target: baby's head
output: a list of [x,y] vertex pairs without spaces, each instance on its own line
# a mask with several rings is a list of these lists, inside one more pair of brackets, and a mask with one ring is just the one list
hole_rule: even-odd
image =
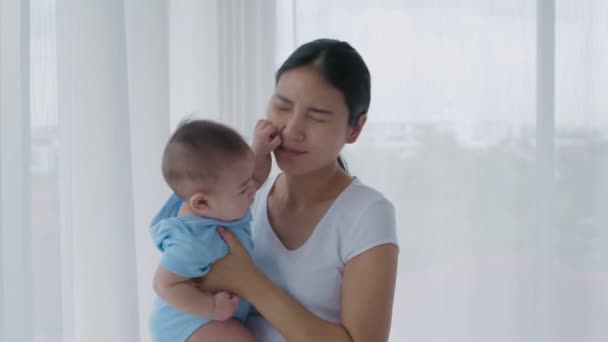
[[232,129],[224,125],[206,120],[195,120],[182,122],[170,139],[165,149],[162,161],[162,170],[165,180],[172,189],[185,202],[194,215],[227,221],[236,220],[243,216],[253,201],[255,186],[252,179],[254,168],[254,156],[252,150],[240,135]]

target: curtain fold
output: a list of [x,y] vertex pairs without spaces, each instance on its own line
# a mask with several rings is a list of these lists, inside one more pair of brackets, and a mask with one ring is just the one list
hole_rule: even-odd
[[559,306],[555,291],[549,291],[557,277],[552,267],[551,259],[553,254],[551,238],[553,234],[555,223],[554,215],[555,205],[556,166],[555,161],[555,64],[556,55],[555,44],[556,21],[555,10],[555,0],[537,0],[536,16],[536,155],[536,204],[534,208],[536,213],[534,243],[537,250],[534,288],[535,308],[534,316],[535,322],[534,329],[531,334],[535,340],[548,341],[557,339],[553,326],[555,319],[555,311]]
[[275,67],[274,60],[276,34],[275,25],[275,0],[257,1],[238,0],[214,1],[183,0],[185,1],[170,1],[170,69],[171,115],[173,128],[183,117],[191,116],[221,121],[232,126],[249,139],[255,122],[265,114],[267,102],[272,93]]
[[64,341],[139,341],[136,256],[135,248],[133,190],[126,47],[124,1],[91,0],[86,2],[75,0],[57,0],[58,99],[60,134],[60,180],[62,227],[62,269],[64,309]]
[[137,254],[137,284],[139,304],[140,328],[140,342],[150,341],[148,321],[155,295],[151,285],[154,272],[159,260],[159,254],[151,240],[148,227],[151,219],[169,196],[170,190],[164,183],[160,165],[165,143],[169,136],[170,130],[169,91],[169,21],[168,4],[166,0],[131,0],[125,2],[126,33],[128,70],[131,154],[135,246]]
[[0,341],[28,341],[32,339],[32,310],[31,287],[32,276],[31,253],[31,225],[30,136],[29,101],[29,1],[11,0],[0,0],[0,7]]

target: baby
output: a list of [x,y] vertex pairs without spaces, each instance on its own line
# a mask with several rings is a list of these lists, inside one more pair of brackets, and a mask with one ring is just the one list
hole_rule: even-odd
[[159,297],[156,301],[150,319],[151,334],[154,342],[190,342],[213,341],[219,338],[223,341],[254,341],[253,335],[243,324],[251,306],[236,296],[226,292],[212,294],[204,292],[192,285],[191,279],[205,276],[209,271],[213,262],[228,254],[228,247],[216,230],[218,226],[231,230],[250,254],[253,248],[250,230],[251,213],[249,208],[253,201],[255,192],[267,178],[270,170],[268,160],[271,151],[281,143],[274,125],[262,119],[255,127],[253,150],[236,131],[219,123],[203,120],[182,122],[165,147],[162,163],[163,176],[174,193],[152,221],[151,232],[155,244],[162,253],[162,257],[154,277],[153,286]]

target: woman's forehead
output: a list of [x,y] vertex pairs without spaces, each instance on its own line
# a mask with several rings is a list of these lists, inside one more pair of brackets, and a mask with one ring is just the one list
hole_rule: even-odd
[[295,68],[285,71],[279,78],[277,86],[286,86],[295,84],[304,85],[308,85],[313,84],[320,85],[331,86],[322,73],[319,68],[311,65],[304,66],[296,67]]
[[337,103],[344,103],[344,96],[342,92],[329,83],[318,69],[312,66],[296,68],[285,72],[280,78],[275,89],[275,98],[289,102],[300,102],[311,105],[318,104],[334,105]]

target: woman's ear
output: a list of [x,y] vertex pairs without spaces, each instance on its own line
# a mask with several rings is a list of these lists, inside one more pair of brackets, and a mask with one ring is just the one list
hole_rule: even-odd
[[349,131],[346,143],[350,144],[355,143],[358,138],[365,124],[367,119],[367,113],[363,113],[359,115],[359,116],[356,123],[355,123],[354,127],[349,128]]
[[202,192],[198,192],[190,196],[189,203],[189,204],[193,211],[197,212],[196,213],[201,215],[209,211],[209,195],[206,193]]

